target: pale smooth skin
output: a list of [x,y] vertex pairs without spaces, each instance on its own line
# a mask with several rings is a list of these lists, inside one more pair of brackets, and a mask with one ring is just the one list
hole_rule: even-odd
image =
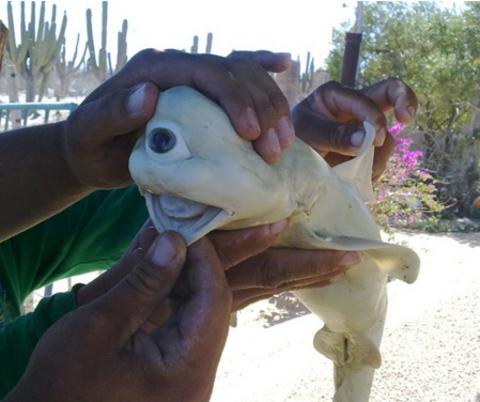
[[[118,187],[131,182],[127,169],[127,160],[138,130],[152,115],[159,90],[173,85],[188,84],[198,88],[221,103],[241,136],[255,141],[255,148],[269,163],[278,160],[280,151],[275,140],[262,140],[270,128],[275,127],[284,115],[286,102],[258,65],[277,72],[288,66],[288,55],[263,52],[245,52],[232,55],[241,59],[236,62],[204,55],[194,56],[146,50],[133,57],[123,71],[102,85],[87,98],[67,122],[21,129],[0,135],[0,158],[1,170],[10,174],[0,176],[0,188],[8,188],[8,192],[0,192],[0,206],[2,210],[0,239],[6,239],[54,214],[96,189]],[[233,291],[233,310],[283,290],[325,285],[351,265],[358,261],[358,255],[323,251],[305,251],[269,249],[283,227],[270,225],[224,234],[212,233],[209,237],[220,252],[220,261],[226,261],[228,283]],[[89,393],[98,391],[66,375],[73,361],[80,367],[97,367],[97,356],[91,356],[83,345],[81,351],[64,351],[76,359],[62,359],[57,347],[63,347],[65,338],[60,326],[66,324],[75,332],[91,334],[93,350],[96,338],[103,346],[104,336],[97,337],[99,321],[87,318],[104,312],[102,295],[136,267],[130,255],[92,284],[94,290],[86,285],[79,293],[79,302],[89,308],[74,311],[42,338],[43,344],[56,344],[48,352],[48,359],[42,357],[45,351],[36,351],[32,359],[34,363],[8,400],[54,400],[48,388],[53,375],[43,379],[43,374],[52,369],[51,362],[64,380],[69,382],[68,399],[63,395],[63,400],[93,400]],[[329,133],[344,126],[318,113],[315,119],[309,119],[311,129],[317,131],[319,137],[335,138]],[[377,114],[400,105],[382,91],[390,84],[382,82],[375,101]],[[344,108],[343,101],[356,103],[355,110],[363,110],[370,100],[357,94],[349,100],[348,96],[335,104],[333,108]],[[107,378],[93,370],[105,386],[102,390],[108,395],[119,385],[117,379]],[[291,269],[290,260],[301,261],[308,269],[300,274]],[[277,132],[280,149],[291,141],[287,129],[281,134]],[[238,82],[243,88],[251,80],[256,83],[248,86],[252,92],[239,91]],[[210,389],[213,379],[209,377],[200,390]],[[256,118],[251,118],[245,107],[253,108]],[[208,78],[220,75],[229,79],[216,81]],[[39,395],[25,397],[29,391],[40,390]],[[326,141],[321,142],[325,150],[334,149]],[[138,261],[141,251],[134,249],[134,260]],[[251,258],[243,259],[242,255],[254,254],[265,249]],[[81,303],[81,293],[88,297]],[[106,277],[115,278],[110,284]],[[177,75],[182,69],[186,74]],[[220,344],[224,341],[214,338]]]
[[[336,393],[334,401],[367,401],[373,376],[373,369],[380,365],[379,347],[386,310],[386,295],[387,273],[410,283],[416,279],[419,262],[416,254],[407,248],[381,243],[379,231],[359,195],[369,188],[355,190],[354,186],[347,184],[356,176],[367,176],[358,182],[370,187],[374,149],[355,160],[345,162],[332,170],[325,161],[298,139],[285,153],[281,161],[273,167],[265,165],[253,151],[248,143],[239,139],[221,109],[196,91],[186,87],[177,87],[160,95],[155,115],[145,128],[145,136],[139,139],[130,157],[130,170],[133,178],[147,198],[149,210],[157,228],[168,229],[176,226],[189,243],[213,228],[233,229],[252,226],[288,217],[289,226],[275,244],[279,247],[292,247],[322,249],[364,250],[367,254],[357,266],[346,274],[345,279],[329,287],[298,291],[301,300],[326,323],[326,327],[317,334],[315,341],[316,348],[335,362]],[[166,151],[157,147],[155,138],[165,138],[167,134],[177,139]],[[201,212],[193,222],[185,219],[183,214],[189,207]],[[374,140],[375,128],[366,123],[365,128]],[[298,270],[303,267],[295,262]]]

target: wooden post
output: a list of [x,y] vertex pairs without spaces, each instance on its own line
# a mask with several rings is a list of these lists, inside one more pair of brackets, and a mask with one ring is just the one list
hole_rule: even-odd
[[356,9],[356,17],[355,24],[351,32],[347,32],[345,36],[345,46],[341,76],[341,83],[346,86],[354,88],[356,81],[359,61],[360,47],[362,38],[363,22],[363,1],[358,1]]
[[360,50],[360,46],[362,38],[362,34],[360,33],[347,32],[345,38],[345,48],[342,66],[342,70],[341,83],[346,86],[353,88],[355,87],[356,76],[358,67],[359,56]]

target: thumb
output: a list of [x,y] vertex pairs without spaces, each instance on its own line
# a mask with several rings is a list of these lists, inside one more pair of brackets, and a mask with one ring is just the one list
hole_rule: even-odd
[[71,131],[74,127],[77,131],[87,131],[91,133],[91,141],[98,142],[103,142],[117,136],[137,130],[143,126],[150,119],[154,113],[158,94],[158,89],[153,83],[145,82],[134,87],[115,91],[108,93],[97,99],[85,102],[72,112],[67,121]]
[[330,152],[343,155],[355,156],[363,144],[365,133],[363,129],[357,126],[346,124],[341,124],[326,120],[325,117],[314,111],[309,107],[307,102],[304,100],[296,106],[292,115],[297,136],[315,149],[323,156]]
[[167,232],[159,235],[150,248],[141,262],[134,268],[132,272],[96,302],[98,307],[108,319],[109,323],[107,328],[113,339],[115,339],[122,345],[144,324],[151,313],[163,302],[167,299],[184,265],[186,254],[186,246],[182,238],[174,232]]

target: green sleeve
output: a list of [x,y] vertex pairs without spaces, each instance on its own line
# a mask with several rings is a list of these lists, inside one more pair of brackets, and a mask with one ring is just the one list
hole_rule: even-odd
[[[22,233],[0,244],[0,305],[7,319],[18,315],[23,301],[32,291],[59,279],[96,270],[107,269],[119,259],[148,216],[144,201],[135,185],[124,189],[95,192],[53,217]],[[32,199],[32,209],[36,205]]]
[[30,356],[38,341],[45,331],[56,321],[76,307],[75,302],[75,298],[73,292],[55,294],[51,297],[42,299],[34,312],[18,318],[0,326],[0,399],[4,397],[17,383],[24,372],[27,366]]

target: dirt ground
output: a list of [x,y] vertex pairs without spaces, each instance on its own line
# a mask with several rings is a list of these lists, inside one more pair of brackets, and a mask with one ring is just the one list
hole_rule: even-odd
[[[375,378],[370,402],[480,402],[480,233],[459,233],[446,235],[398,234],[396,240],[406,243],[420,254],[422,261],[421,273],[416,283],[410,286],[395,280],[389,284],[389,310],[381,350],[384,361]],[[212,402],[235,402],[330,401],[333,394],[332,368],[330,362],[312,348],[313,334],[322,326],[322,322],[302,307],[291,294],[284,294],[251,306],[239,314],[237,327],[231,329],[218,374]]]

